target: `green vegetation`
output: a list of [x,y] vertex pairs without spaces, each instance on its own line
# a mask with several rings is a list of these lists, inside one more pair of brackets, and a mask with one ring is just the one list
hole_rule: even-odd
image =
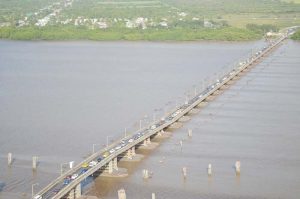
[[300,42],[300,30],[299,30],[293,35],[292,35],[291,39],[295,40],[299,40]]
[[14,28],[4,28],[0,29],[0,38],[5,38],[17,40],[82,40],[86,39],[91,40],[138,40],[161,41],[172,40],[181,41],[204,40],[215,40],[238,41],[252,40],[260,38],[261,35],[249,30],[230,27],[227,27],[216,30],[212,29],[188,29],[184,28],[166,29],[157,30],[151,29],[147,30],[133,29],[116,29],[98,30],[100,29],[92,30],[83,28],[67,27],[55,27],[50,27],[39,28],[35,27],[28,27],[16,29]]
[[269,31],[275,32],[282,28],[296,25],[300,25],[300,0],[0,0],[0,38],[30,40],[76,40],[80,39],[99,40],[191,40],[222,40],[235,41],[251,40],[262,38],[265,33]]

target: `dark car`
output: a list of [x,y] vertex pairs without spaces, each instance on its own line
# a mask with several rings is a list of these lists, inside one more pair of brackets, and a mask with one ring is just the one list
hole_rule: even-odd
[[83,174],[89,169],[85,168],[81,168],[79,172],[79,175]]
[[62,184],[67,185],[71,182],[71,178],[65,178],[64,181],[65,182]]
[[97,160],[99,162],[103,160],[103,157],[98,157]]

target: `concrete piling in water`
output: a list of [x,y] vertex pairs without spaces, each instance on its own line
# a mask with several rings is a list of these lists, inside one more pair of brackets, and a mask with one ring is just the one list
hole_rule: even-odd
[[36,170],[37,169],[37,165],[38,157],[37,156],[33,156],[32,159],[32,166],[33,170]]
[[192,137],[192,129],[188,129],[188,137]]
[[208,166],[207,170],[208,176],[211,176],[212,174],[212,165],[210,164],[208,164]]
[[183,177],[186,178],[187,176],[187,168],[185,167],[182,168]]
[[12,153],[8,153],[8,166],[11,166],[12,164]]
[[125,189],[121,188],[123,189],[118,190],[118,199],[126,199],[126,194]]
[[156,198],[155,193],[152,193],[152,199],[155,199]]
[[150,176],[149,175],[149,171],[147,169],[143,169],[143,177],[144,179],[148,179]]
[[240,161],[236,161],[235,163],[235,167],[236,175],[239,175],[240,173],[240,169],[241,165]]

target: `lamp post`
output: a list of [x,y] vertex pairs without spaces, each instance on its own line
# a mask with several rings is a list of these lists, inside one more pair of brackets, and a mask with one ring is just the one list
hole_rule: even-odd
[[101,144],[93,144],[93,153],[95,153],[95,146],[99,145]]
[[63,173],[63,166],[68,164],[70,163],[62,163],[60,164],[61,172],[61,176]]
[[32,184],[32,199],[34,196],[34,187],[39,185],[39,183],[34,183],[36,184]]
[[109,135],[107,136],[106,137],[106,148],[108,148],[108,138],[113,136]]
[[139,128],[141,131],[142,127],[142,120],[140,120],[139,123]]

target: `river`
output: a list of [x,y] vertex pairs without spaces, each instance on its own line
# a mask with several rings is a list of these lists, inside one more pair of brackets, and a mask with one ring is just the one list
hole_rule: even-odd
[[[31,198],[31,184],[38,182],[36,192],[60,174],[61,164],[71,161],[78,162],[92,151],[93,143],[97,151],[107,143],[124,136],[124,128],[129,133],[139,128],[140,119],[143,126],[159,117],[167,110],[184,101],[185,96],[192,95],[195,87],[199,90],[210,81],[214,80],[236,62],[261,46],[264,42],[230,43],[199,42],[193,43],[110,42],[42,42],[0,41],[0,184],[0,199]],[[299,81],[300,83],[299,55],[300,43],[289,41],[214,100],[205,107],[181,128],[172,132],[172,137],[166,140],[160,141],[160,146],[152,152],[139,151],[147,156],[143,161],[137,164],[125,165],[130,171],[129,178],[117,179],[98,178],[84,189],[85,193],[103,198],[117,198],[116,191],[124,186],[129,198],[150,198],[153,191],[160,198],[295,198],[299,195],[300,179],[298,169],[300,165],[299,150],[300,104]],[[236,177],[232,168],[235,160],[241,160],[242,166],[241,176]],[[142,169],[148,169],[154,172],[153,177],[145,182],[142,178]],[[39,157],[39,164],[36,173],[31,170],[31,158],[35,155]],[[14,159],[12,167],[7,166],[7,152],[12,152]],[[209,178],[206,173],[207,163],[213,164],[213,176]],[[187,180],[182,178],[181,169],[185,165],[188,169]],[[187,139],[187,128],[193,129],[193,137]],[[177,143],[181,140],[185,141],[182,151]]]

